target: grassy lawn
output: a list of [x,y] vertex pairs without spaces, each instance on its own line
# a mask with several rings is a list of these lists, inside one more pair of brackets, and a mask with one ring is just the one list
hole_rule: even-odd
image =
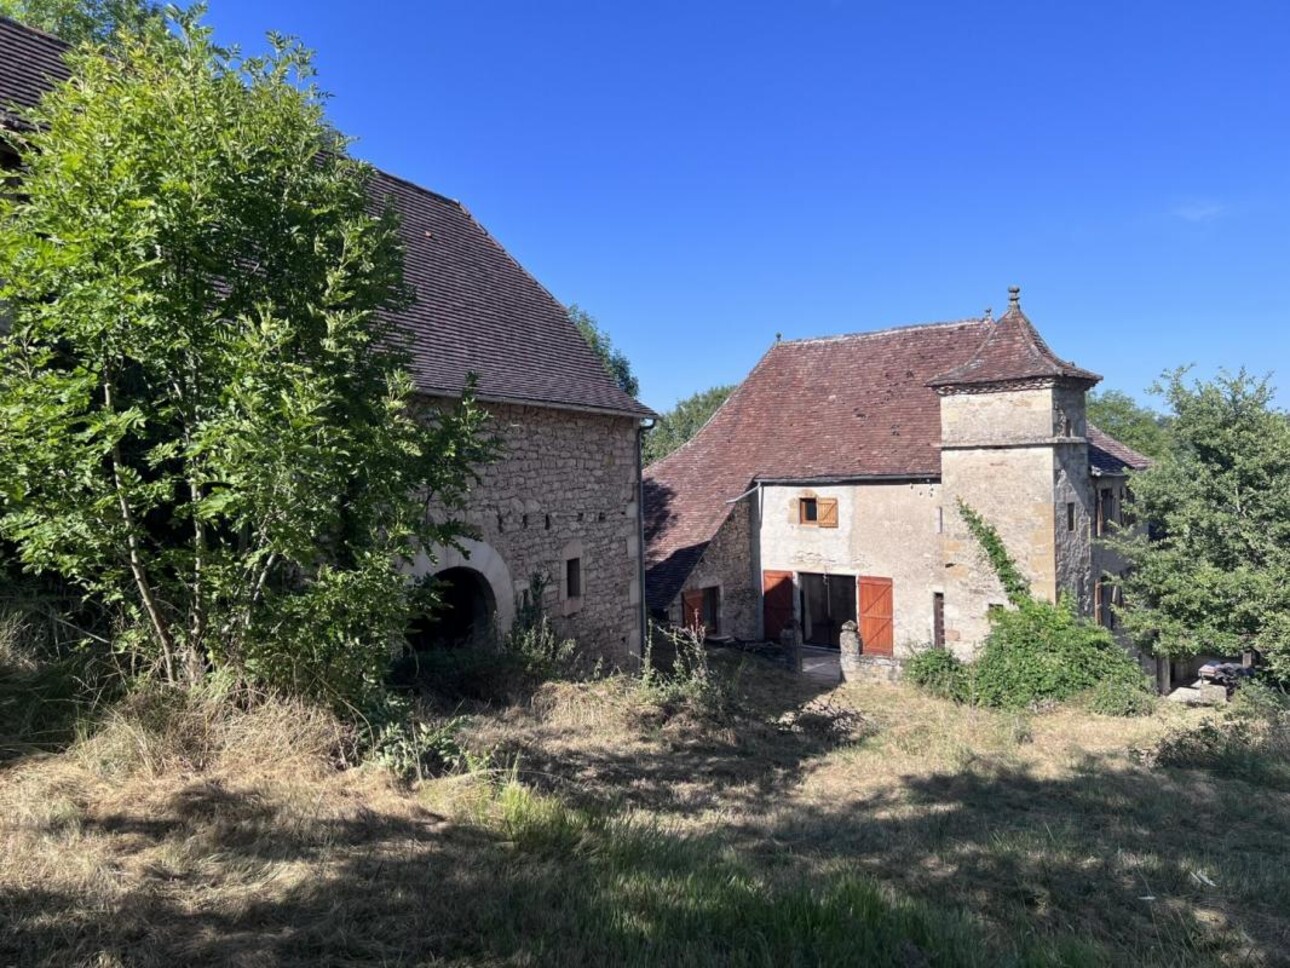
[[1290,964],[1290,785],[1283,770],[1181,769],[1158,763],[1161,738],[1187,733],[1208,714],[1169,706],[1148,719],[1119,720],[1070,709],[1026,717],[966,709],[896,686],[827,688],[750,660],[723,668],[736,697],[718,713],[642,690],[627,679],[546,685],[520,704],[470,706],[461,740],[489,765],[408,785],[377,768],[337,769],[337,725],[307,708],[271,705],[243,714],[133,708],[59,754],[16,756],[0,766],[0,965],[625,964],[707,965]]

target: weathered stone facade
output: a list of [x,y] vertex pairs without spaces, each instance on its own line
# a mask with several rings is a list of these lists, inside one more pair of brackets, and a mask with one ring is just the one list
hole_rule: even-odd
[[[642,629],[638,440],[638,419],[564,409],[487,403],[491,416],[490,429],[502,443],[502,458],[482,469],[482,480],[473,487],[464,520],[478,532],[478,539],[467,543],[468,557],[449,549],[438,549],[433,563],[423,559],[415,565],[418,573],[437,573],[451,567],[469,567],[485,578],[496,599],[497,622],[504,632],[514,614],[516,601],[526,593],[532,576],[540,574],[548,579],[543,603],[558,632],[613,661],[628,661],[640,652]],[[571,597],[566,584],[568,559],[580,559],[581,595]]]
[[[893,483],[876,482],[807,487],[768,485],[761,490],[763,511],[758,537],[762,569],[773,571],[883,577],[892,580],[895,655],[901,656],[933,639],[933,594],[941,589],[941,562],[938,536],[941,520],[940,484],[930,480]],[[798,501],[809,498],[838,500],[837,528],[804,527],[799,521]],[[794,605],[800,614],[800,601]]]
[[[754,640],[761,637],[760,623],[761,609],[759,571],[756,560],[757,545],[754,541],[757,513],[756,504],[749,495],[732,505],[730,513],[691,572],[686,584],[686,591],[718,588],[719,614],[716,632],[745,640]],[[668,620],[675,624],[684,624],[681,596],[669,607]]]

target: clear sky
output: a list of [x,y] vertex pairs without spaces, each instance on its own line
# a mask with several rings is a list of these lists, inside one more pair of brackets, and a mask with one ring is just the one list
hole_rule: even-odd
[[446,0],[360,3],[307,0],[211,0],[208,18],[221,41],[257,51],[268,28],[298,35],[314,49],[335,124],[360,140],[355,152],[380,167],[461,200],[558,298],[591,311],[635,364],[645,403],[662,410],[690,392],[741,379],[773,340],[858,331],[1002,311],[1010,283],[1022,285],[1022,305],[1056,352],[1106,376],[1103,385],[1139,396],[1164,368],[1194,362],[1203,376],[1222,366],[1277,371],[1280,403],[1290,405],[1290,5],[1282,0],[1086,0],[1079,2],[749,0]]

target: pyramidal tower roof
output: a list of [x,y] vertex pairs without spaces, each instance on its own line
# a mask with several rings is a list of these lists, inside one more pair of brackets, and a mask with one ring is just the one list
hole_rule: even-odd
[[966,362],[929,380],[927,385],[940,390],[958,386],[974,386],[1040,379],[1048,379],[1093,385],[1101,380],[1100,376],[1057,357],[1039,335],[1020,307],[1020,287],[1012,286],[1009,290],[1009,306],[1007,311],[987,329],[986,335],[972,356]]

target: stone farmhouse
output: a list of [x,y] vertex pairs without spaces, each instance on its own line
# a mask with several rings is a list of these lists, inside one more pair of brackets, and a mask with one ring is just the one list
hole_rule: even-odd
[[654,616],[744,640],[776,640],[792,621],[806,643],[837,648],[842,623],[857,621],[864,654],[899,659],[918,647],[937,644],[967,659],[988,630],[988,613],[1007,599],[957,510],[962,500],[996,527],[1038,595],[1050,600],[1069,593],[1082,611],[1113,627],[1106,576],[1122,567],[1095,539],[1122,516],[1127,471],[1147,466],[1143,457],[1086,422],[1085,394],[1101,377],[1054,356],[1025,315],[1015,286],[1003,316],[775,344],[692,441],[645,471],[648,601]]
[[[406,278],[416,302],[396,318],[411,346],[417,389],[430,402],[459,398],[470,372],[478,376],[478,397],[492,414],[492,430],[503,443],[502,459],[483,469],[466,516],[479,538],[465,542],[466,553],[439,548],[409,565],[414,574],[436,573],[446,584],[447,613],[420,634],[458,642],[508,627],[533,575],[547,576],[545,603],[559,631],[613,659],[639,654],[645,627],[640,452],[642,425],[652,412],[622,391],[568,318],[564,308],[457,201],[380,172],[370,188],[374,206],[391,202],[401,218]],[[0,132],[23,128],[23,115],[52,83],[66,79],[65,43],[0,16]],[[11,171],[17,161],[0,137],[0,165]]]

